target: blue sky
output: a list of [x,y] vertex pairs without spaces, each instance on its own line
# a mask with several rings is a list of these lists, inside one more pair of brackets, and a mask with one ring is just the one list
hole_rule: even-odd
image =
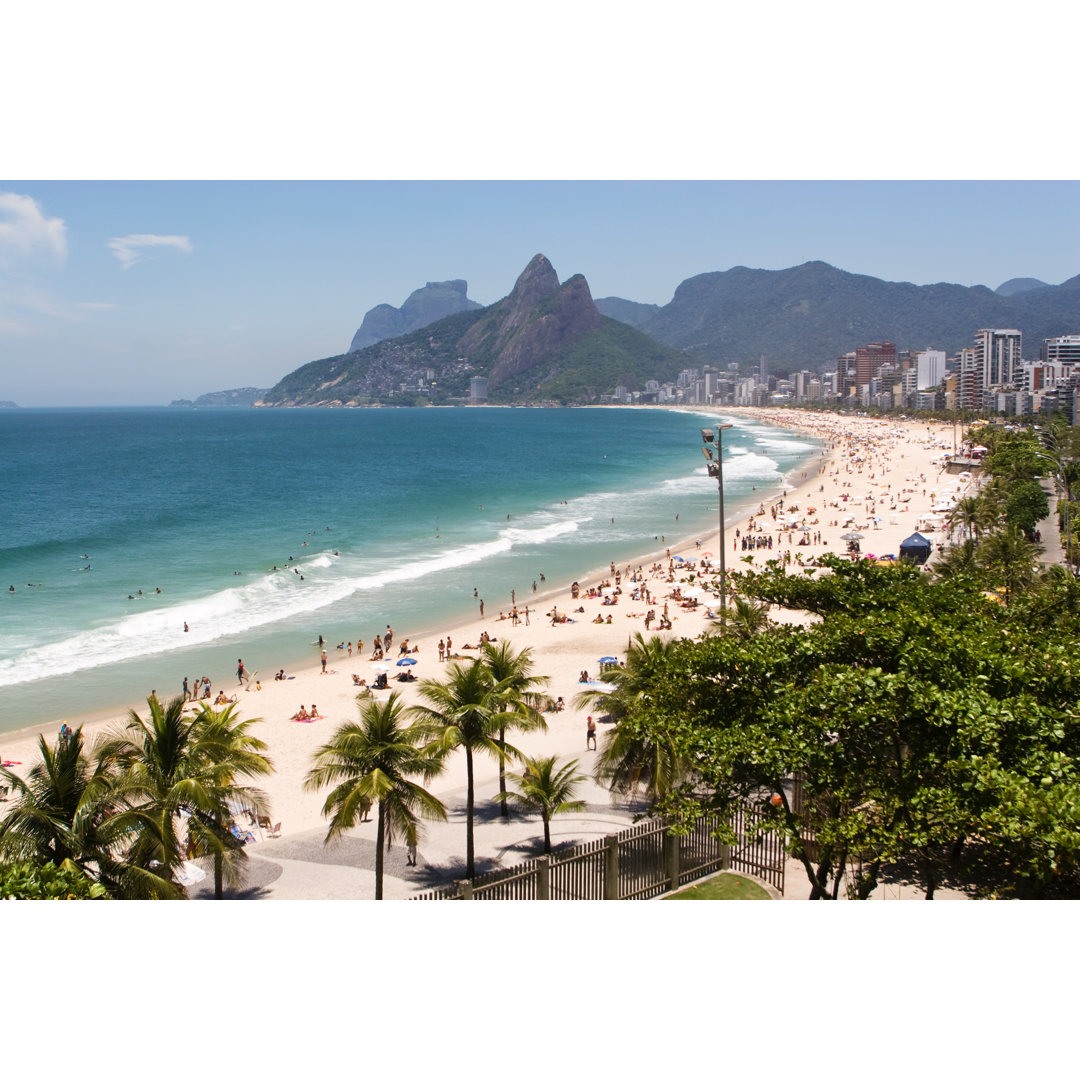
[[547,254],[562,279],[583,272],[595,297],[614,295],[663,305],[687,276],[740,265],[776,270],[818,258],[849,271],[893,280],[996,285],[1016,275],[1057,283],[1079,272],[1080,183],[991,181],[604,181],[0,182],[0,349],[6,357],[0,381],[0,397],[24,404],[152,404],[240,385],[268,386],[303,362],[343,351],[366,311],[378,303],[398,305],[425,281],[466,278],[470,297],[487,304],[504,296],[534,253]]

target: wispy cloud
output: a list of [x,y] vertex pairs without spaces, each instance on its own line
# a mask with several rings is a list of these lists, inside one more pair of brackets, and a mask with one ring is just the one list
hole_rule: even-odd
[[49,253],[62,260],[67,256],[66,226],[62,219],[46,216],[41,207],[32,197],[11,192],[0,191],[0,259],[11,254],[22,256],[33,255],[43,251]]
[[146,258],[155,249],[172,249],[186,253],[191,253],[192,247],[190,240],[187,236],[178,236],[147,234],[132,234],[128,236],[110,239],[106,244],[125,269]]
[[86,301],[75,304],[77,308],[90,311],[99,310],[108,310],[115,309],[117,305],[113,303],[103,302]]

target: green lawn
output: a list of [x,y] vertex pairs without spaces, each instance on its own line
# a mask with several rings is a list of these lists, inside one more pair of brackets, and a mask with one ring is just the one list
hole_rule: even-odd
[[717,875],[710,879],[688,887],[681,891],[665,898],[671,900],[763,900],[770,899],[769,894],[758,884],[748,879],[735,874],[726,873]]

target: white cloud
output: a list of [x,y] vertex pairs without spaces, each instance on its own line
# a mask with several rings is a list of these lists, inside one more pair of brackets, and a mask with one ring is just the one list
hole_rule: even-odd
[[21,255],[31,255],[41,250],[50,252],[61,260],[67,257],[66,225],[62,219],[46,217],[41,207],[32,197],[11,192],[0,191],[0,255],[5,249]]
[[86,302],[80,302],[75,305],[80,309],[92,311],[95,310],[109,310],[117,308],[114,303],[104,302],[98,302],[88,301]]
[[128,236],[110,239],[106,245],[126,269],[145,258],[149,250],[156,248],[171,248],[186,253],[191,253],[192,247],[189,237],[183,236],[174,236],[147,234],[132,234]]

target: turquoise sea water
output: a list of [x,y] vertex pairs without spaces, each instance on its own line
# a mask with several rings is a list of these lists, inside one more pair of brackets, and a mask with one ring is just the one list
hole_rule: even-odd
[[[706,475],[699,428],[717,419],[682,411],[649,409],[181,410],[153,409],[0,411],[0,731],[137,702],[154,688],[171,697],[185,675],[225,679],[242,655],[249,671],[271,672],[315,661],[314,640],[370,639],[391,622],[399,638],[447,626],[477,612],[476,588],[490,614],[533,596],[532,583],[544,573],[547,589],[717,527],[717,486]],[[725,508],[729,522],[780,489],[785,476],[819,452],[816,442],[733,416],[734,428],[725,432]]]

